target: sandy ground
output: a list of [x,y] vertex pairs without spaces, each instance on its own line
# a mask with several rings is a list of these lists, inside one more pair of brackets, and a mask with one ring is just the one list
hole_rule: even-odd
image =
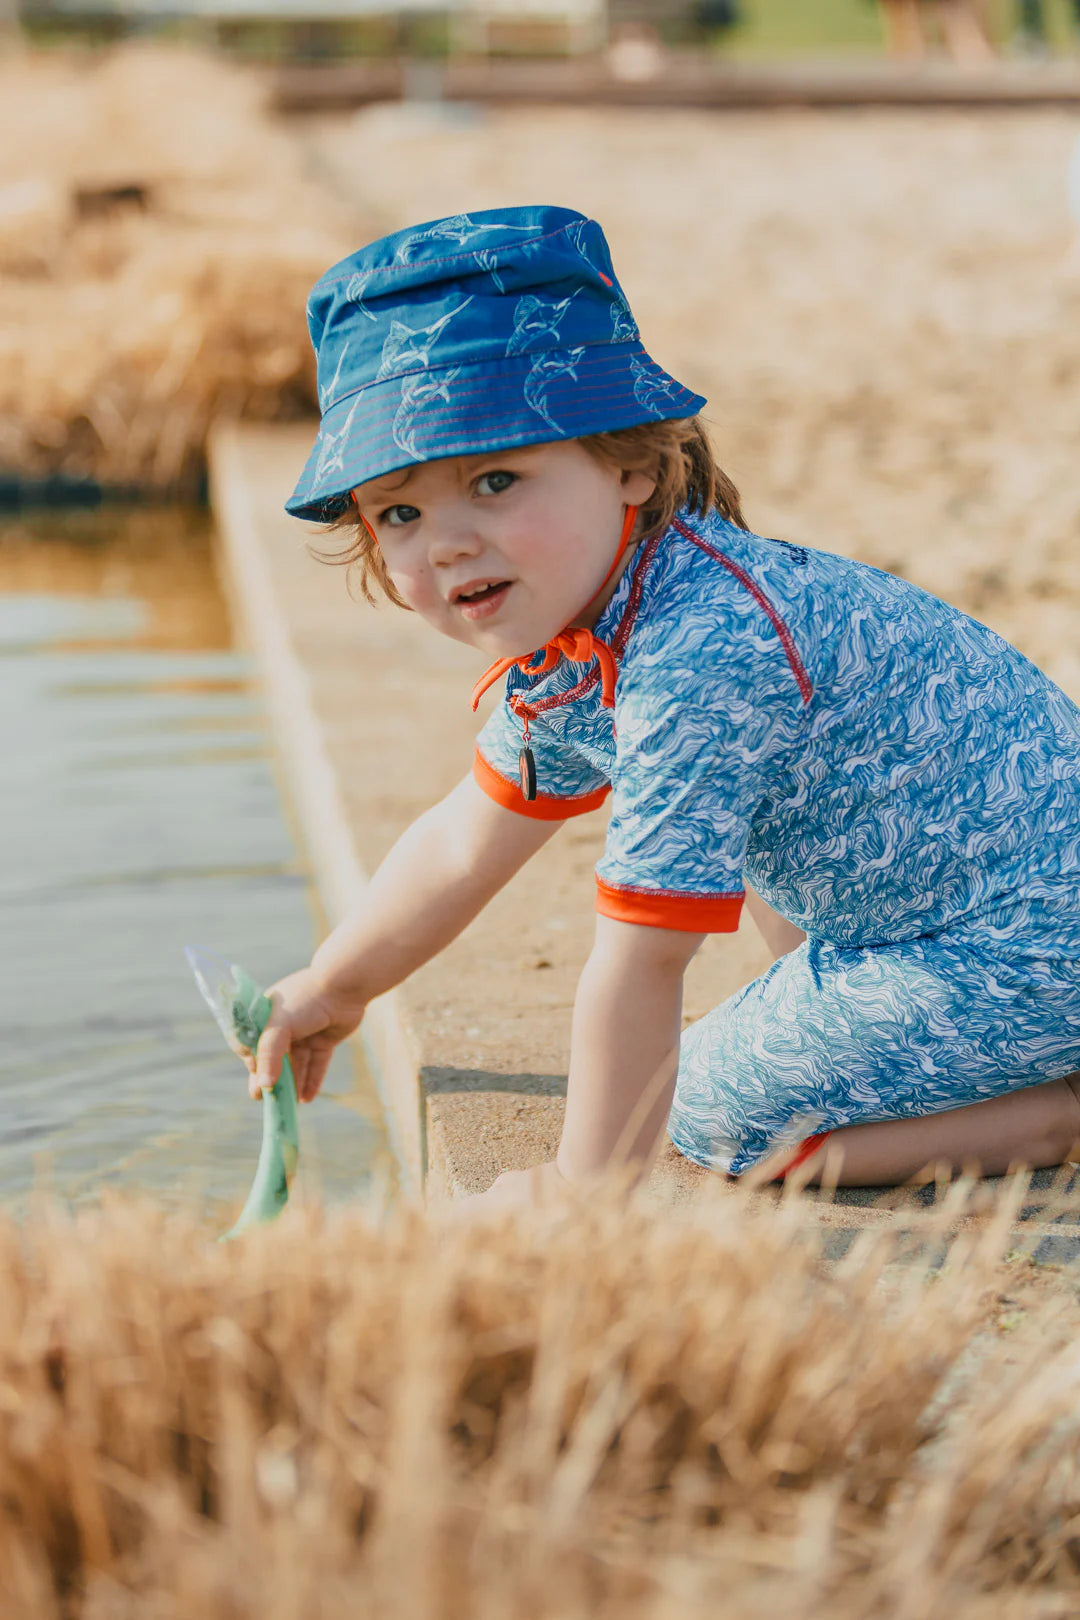
[[660,361],[706,396],[720,458],[740,487],[751,526],[868,560],[907,575],[994,625],[1080,698],[1080,485],[1076,451],[1080,418],[1080,255],[1068,214],[1066,173],[1080,121],[1066,114],[795,113],[731,115],[540,110],[489,114],[464,127],[388,107],[310,125],[304,137],[342,194],[382,231],[459,210],[541,201],[576,207],[601,219],[648,346]]

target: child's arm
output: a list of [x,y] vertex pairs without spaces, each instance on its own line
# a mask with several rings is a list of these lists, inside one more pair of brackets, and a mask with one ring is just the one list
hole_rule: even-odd
[[630,1164],[640,1174],[647,1170],[666,1123],[674,1087],[681,1030],[682,990],[685,969],[702,941],[703,935],[626,923],[599,916],[594,946],[581,976],[575,1002],[566,1114],[557,1163],[561,1175],[571,1181],[583,1179],[611,1164]]
[[524,817],[498,806],[469,777],[407,829],[390,851],[370,881],[361,910],[340,924],[317,950],[310,966],[272,986],[273,1010],[260,1043],[250,1089],[254,1096],[277,1079],[284,1054],[291,1053],[299,1096],[308,1101],[318,1092],[336,1045],[359,1025],[368,1001],[395,986],[454,939],[529,858],[551,837],[562,823]]
[[567,1182],[583,1182],[609,1166],[626,1166],[637,1180],[647,1173],[667,1120],[676,1078],[681,1030],[682,988],[686,967],[703,940],[702,935],[630,924],[599,916],[593,949],[579,980],[572,1026],[572,1046],[564,1127],[556,1161],[528,1171],[504,1172],[487,1192],[467,1201],[468,1213],[527,1205]]

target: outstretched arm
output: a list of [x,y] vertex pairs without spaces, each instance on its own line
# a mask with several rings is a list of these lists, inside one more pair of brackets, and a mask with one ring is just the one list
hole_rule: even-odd
[[365,1001],[399,984],[457,936],[562,823],[537,820],[506,810],[489,798],[470,776],[408,828],[391,849],[372,878],[358,914],[339,925],[316,952],[311,967],[328,983],[363,993]]
[[300,1098],[310,1100],[320,1087],[336,1045],[359,1025],[368,1001],[400,983],[455,938],[530,857],[550,838],[562,823],[523,817],[498,806],[469,777],[405,831],[373,875],[359,910],[339,925],[317,950],[310,966],[278,982],[271,990],[273,1010],[260,1043],[250,1086],[253,1096],[277,1079],[284,1055],[290,1051]]

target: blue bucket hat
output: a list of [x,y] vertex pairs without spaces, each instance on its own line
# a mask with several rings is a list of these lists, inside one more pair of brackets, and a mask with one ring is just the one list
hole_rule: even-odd
[[456,215],[381,238],[331,268],[313,288],[308,304],[309,329],[317,358],[321,424],[312,453],[286,509],[296,517],[329,522],[344,512],[353,486],[428,460],[573,438],[696,413],[706,401],[670,377],[644,350],[599,224],[571,210],[536,205]]

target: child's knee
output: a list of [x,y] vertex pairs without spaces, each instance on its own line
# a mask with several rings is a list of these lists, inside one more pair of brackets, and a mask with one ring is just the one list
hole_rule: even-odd
[[1065,1077],[1060,1083],[1063,1095],[1061,1144],[1062,1148],[1061,1158],[1055,1162],[1080,1161],[1080,1070]]
[[1080,1161],[1080,1071],[1062,1079],[1030,1088],[1026,1095],[1038,1101],[1038,1113],[1032,1117],[1027,1137],[1027,1150],[1024,1157],[1035,1168],[1048,1168],[1072,1161]]

